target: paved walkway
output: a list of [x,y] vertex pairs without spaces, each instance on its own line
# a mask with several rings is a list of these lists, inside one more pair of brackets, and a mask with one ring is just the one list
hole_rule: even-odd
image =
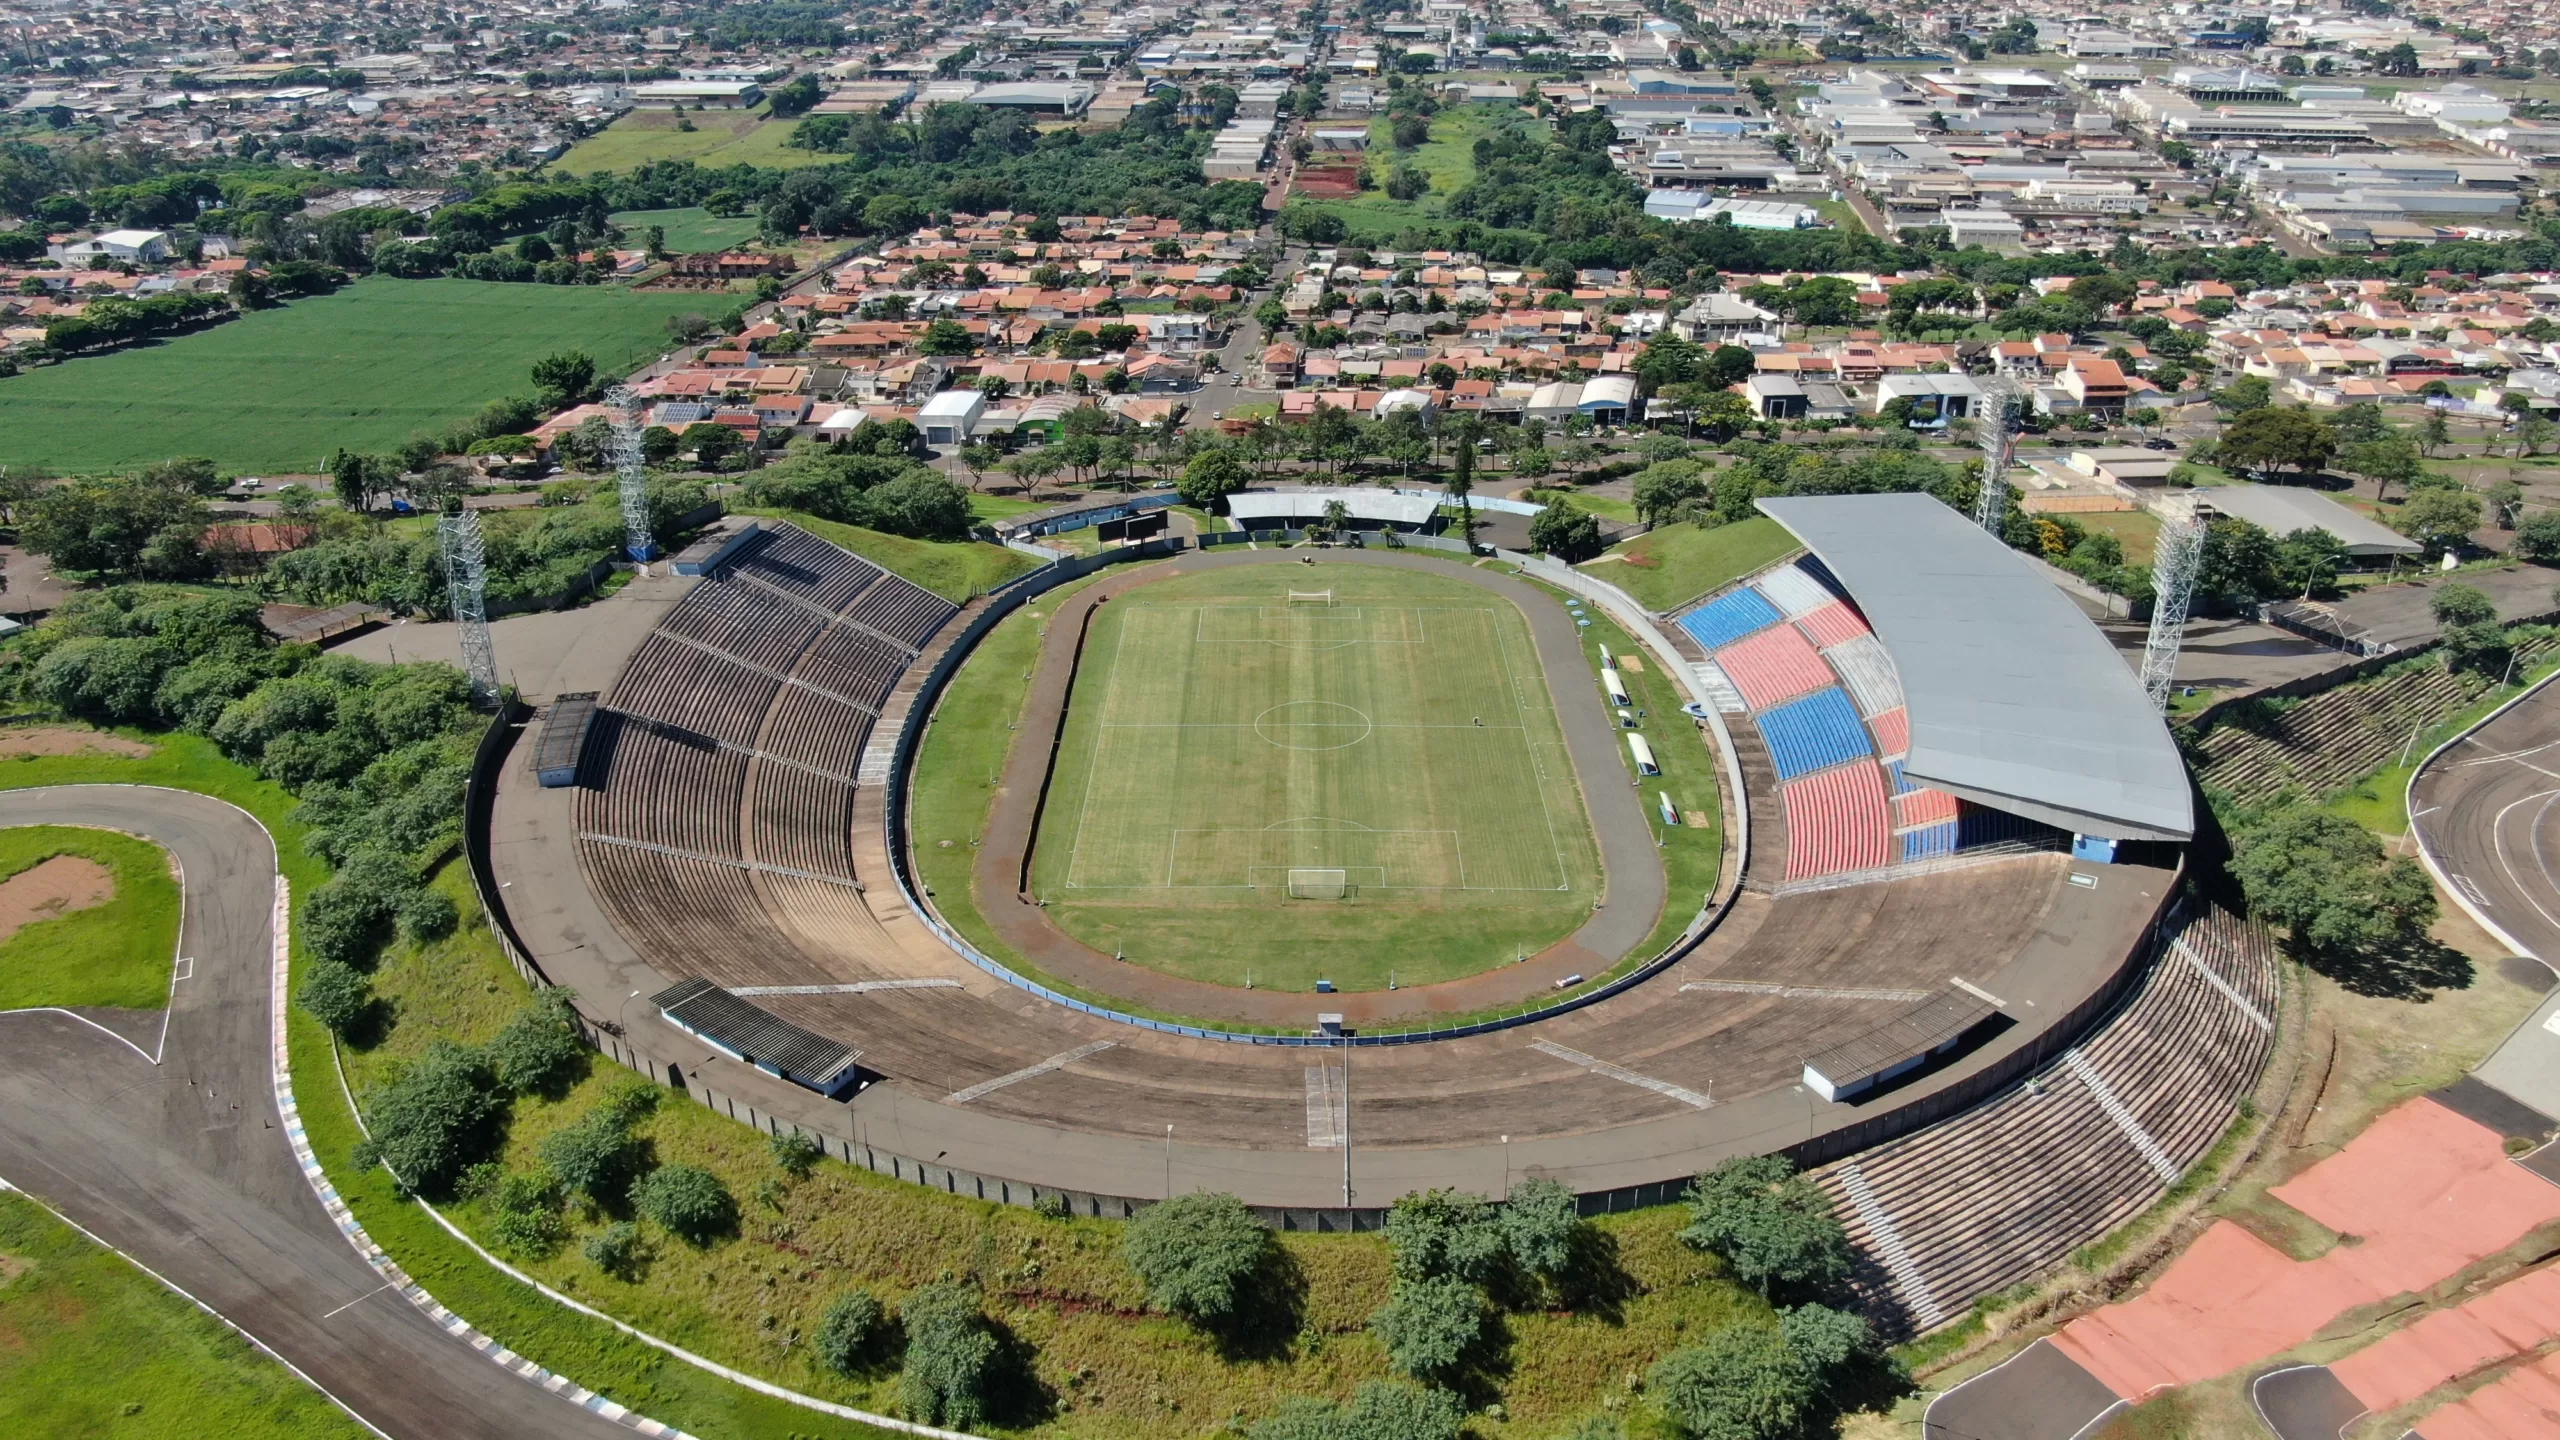
[[[1593,686],[1556,682],[1585,668],[1580,633],[1560,604],[1509,576],[1406,554],[1345,550],[1329,552],[1323,562],[1393,566],[1476,584],[1517,605],[1529,623],[1600,849],[1605,901],[1582,928],[1524,962],[1437,984],[1318,997],[1310,992],[1243,989],[1178,977],[1115,959],[1064,934],[1020,886],[1055,737],[1064,721],[1078,639],[1094,606],[1154,580],[1243,565],[1299,564],[1300,553],[1226,550],[1128,570],[1078,591],[1056,610],[976,865],[977,902],[996,932],[1039,969],[1080,987],[1115,996],[1159,1012],[1290,1027],[1308,1026],[1316,1010],[1339,1011],[1351,1025],[1436,1013],[1453,1014],[1513,1005],[1551,990],[1556,981],[1571,974],[1597,976],[1637,947],[1652,931],[1668,891],[1662,863],[1639,797],[1618,757],[1619,733]],[[1700,743],[1694,733],[1666,743]]]
[[274,849],[262,826],[230,805],[181,792],[129,787],[84,787],[0,793],[0,824],[110,825],[161,842],[180,860],[186,884],[181,947],[192,973],[174,988],[163,1063],[154,1065],[119,1041],[55,1012],[0,1016],[0,1175],[154,1271],[233,1323],[385,1434],[426,1440],[628,1436],[633,1432],[515,1377],[437,1327],[358,1256],[309,1188],[279,1123],[269,1076]]

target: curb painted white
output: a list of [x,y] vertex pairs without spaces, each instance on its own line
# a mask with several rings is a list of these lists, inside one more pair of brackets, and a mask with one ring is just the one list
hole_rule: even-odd
[[2410,815],[2410,832],[2415,840],[2422,865],[2438,888],[2453,898],[2458,908],[2512,953],[2544,960],[2516,940],[2457,888],[2428,846],[2423,828],[2417,823],[2414,790],[2418,780],[2438,758],[2560,678],[2560,670],[2555,670],[2430,751],[2412,770],[2404,790],[2404,811]]
[[202,1300],[130,1254],[109,1243],[37,1197],[11,1184],[5,1177],[0,1177],[0,1193],[15,1193],[97,1247],[113,1255],[217,1321],[347,1415],[366,1430],[387,1440],[392,1438],[294,1364]]

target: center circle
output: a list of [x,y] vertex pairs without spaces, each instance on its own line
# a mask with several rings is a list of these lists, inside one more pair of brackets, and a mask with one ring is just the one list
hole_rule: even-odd
[[1265,710],[1253,721],[1256,732],[1264,741],[1280,748],[1304,751],[1327,751],[1347,748],[1368,738],[1374,727],[1368,715],[1353,707],[1330,701],[1290,701]]

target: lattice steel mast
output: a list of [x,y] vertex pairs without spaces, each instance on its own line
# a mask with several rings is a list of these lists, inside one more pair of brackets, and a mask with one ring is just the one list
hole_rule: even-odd
[[437,529],[448,586],[450,604],[458,628],[460,652],[475,704],[494,705],[499,693],[499,681],[485,605],[486,573],[483,537],[476,513],[467,510],[439,517]]
[[2006,478],[2014,453],[2014,431],[2022,401],[2013,382],[2004,377],[1994,377],[1983,385],[1983,408],[1978,423],[1978,442],[1983,453],[1983,472],[1975,519],[1977,524],[1996,537],[2004,535],[2009,490]]
[[646,493],[646,467],[641,438],[641,407],[638,397],[628,386],[616,385],[608,391],[605,402],[611,411],[612,440],[610,454],[617,476],[621,512],[626,526],[626,547],[631,560],[646,562],[658,554],[648,520]]
[[2166,713],[2184,629],[2201,568],[2207,528],[2189,499],[2181,510],[2163,514],[2163,527],[2155,543],[2154,604],[2144,655],[2141,680],[2154,709]]

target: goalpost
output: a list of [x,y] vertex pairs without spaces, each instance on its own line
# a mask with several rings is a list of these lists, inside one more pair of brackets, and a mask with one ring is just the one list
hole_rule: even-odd
[[1316,607],[1331,608],[1334,604],[1334,591],[1330,588],[1319,591],[1304,591],[1292,590],[1287,593],[1287,604],[1293,608],[1303,605]]
[[1343,900],[1349,898],[1351,890],[1347,869],[1292,868],[1287,871],[1287,894],[1290,899],[1325,900]]

